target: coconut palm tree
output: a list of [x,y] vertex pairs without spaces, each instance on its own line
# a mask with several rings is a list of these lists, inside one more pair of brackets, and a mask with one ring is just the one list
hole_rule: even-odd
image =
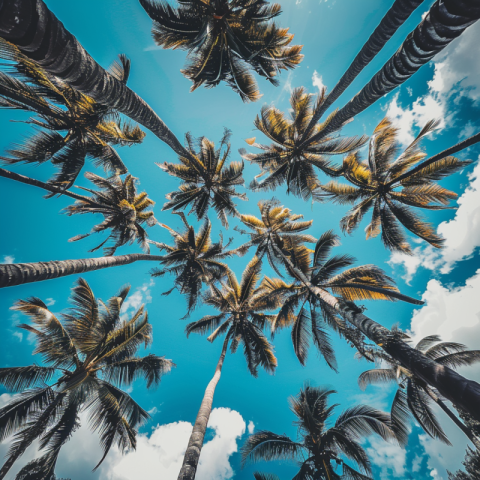
[[465,470],[459,470],[454,473],[448,472],[448,480],[478,480],[479,476],[480,468],[480,453],[478,450],[474,450],[470,448],[467,448],[466,456],[462,463]]
[[[327,428],[326,424],[331,418],[337,405],[328,406],[329,398],[336,391],[307,385],[294,397],[290,399],[290,407],[297,419],[294,424],[298,426],[298,437],[295,441],[284,435],[279,435],[269,431],[260,431],[250,436],[242,448],[242,460],[244,465],[248,462],[268,461],[285,459],[297,461],[300,468],[295,478],[332,480],[337,479],[367,480],[371,478],[372,473],[369,459],[360,441],[372,434],[378,434],[385,440],[395,440],[395,436],[390,427],[391,423],[389,415],[367,405],[360,405],[347,409],[338,416],[332,427]],[[353,462],[356,468],[350,466],[347,462]],[[341,473],[335,471],[340,465]]]
[[94,251],[101,247],[109,240],[114,240],[114,245],[103,250],[108,255],[113,255],[118,247],[137,240],[148,253],[150,252],[147,240],[148,236],[142,224],[153,226],[157,222],[152,211],[144,211],[155,203],[143,192],[137,196],[136,179],[129,174],[123,181],[120,176],[115,176],[108,179],[104,179],[88,171],[84,176],[101,189],[97,191],[76,186],[92,193],[92,197],[83,196],[47,183],[0,168],[0,176],[41,188],[54,194],[65,195],[78,201],[65,209],[69,215],[80,213],[101,213],[104,217],[104,221],[94,227],[90,233],[74,237],[69,241],[76,241],[95,233],[111,229],[112,231],[105,241],[98,246],[89,251]]
[[[131,145],[141,143],[145,135],[140,128],[119,121],[116,111],[98,103],[47,73],[34,62],[21,54],[17,48],[5,41],[0,41],[0,56],[14,62],[9,66],[12,76],[0,71],[0,107],[28,111],[36,115],[27,122],[36,126],[37,132],[29,137],[22,143],[7,151],[7,156],[0,157],[3,162],[10,164],[23,163],[32,163],[41,164],[49,161],[61,169],[49,182],[66,189],[73,185],[85,163],[87,157],[93,158],[95,164],[113,173],[125,174],[127,169],[111,145]],[[111,69],[111,74],[124,83],[128,80],[130,69],[130,61],[122,54],[119,61]]]
[[[276,255],[291,276],[304,285],[315,296],[335,311],[349,324],[359,331],[371,341],[378,345],[398,362],[406,367],[452,402],[456,407],[466,411],[473,417],[480,420],[480,414],[475,405],[480,399],[480,383],[464,378],[448,366],[439,369],[437,363],[410,346],[389,330],[363,314],[364,309],[357,306],[352,302],[334,296],[325,289],[315,286],[296,264],[296,262],[304,261],[305,256],[308,252],[301,239],[284,241],[283,245],[277,240],[278,236],[270,229],[261,229],[263,224],[258,224],[259,228],[255,235],[250,233],[252,240],[236,250],[241,254],[254,245],[262,245],[262,240],[269,249],[272,257]],[[282,211],[277,202],[264,202],[266,206],[264,213],[261,203],[262,219],[274,207]],[[421,306],[423,302],[406,297],[402,299]],[[355,346],[361,346],[361,337],[359,342],[355,342]],[[288,208],[284,215],[290,215]],[[394,292],[389,292],[389,296],[393,296]],[[249,220],[252,225],[255,220]]]
[[372,238],[381,234],[382,241],[388,249],[409,254],[413,254],[400,225],[436,248],[441,248],[444,240],[435,233],[433,226],[425,221],[412,208],[436,210],[448,208],[449,200],[458,197],[456,193],[440,186],[435,182],[467,166],[470,162],[461,161],[451,156],[441,159],[422,168],[415,172],[404,175],[408,170],[422,160],[426,155],[420,148],[420,141],[435,128],[436,122],[431,121],[425,126],[417,137],[399,156],[398,130],[392,126],[391,121],[385,118],[377,126],[370,141],[368,155],[368,163],[361,161],[358,153],[347,156],[344,161],[344,176],[353,185],[347,185],[333,181],[321,186],[313,197],[321,201],[327,197],[340,204],[350,203],[354,206],[341,220],[340,225],[344,232],[351,233],[360,223],[367,212],[372,209],[372,219],[366,230],[366,239]]
[[[322,106],[325,100],[325,88],[321,91],[314,103],[312,95],[307,94],[304,88],[300,87],[293,90],[290,100],[292,110],[290,118],[273,106],[266,105],[262,107],[260,115],[253,121],[256,127],[273,142],[270,146],[255,143],[255,138],[247,140],[249,144],[262,150],[259,154],[248,154],[243,148],[240,152],[243,158],[260,166],[263,171],[250,183],[250,188],[255,191],[274,190],[283,183],[287,183],[287,191],[304,199],[310,198],[313,190],[319,184],[315,168],[330,176],[337,176],[341,174],[341,169],[335,166],[328,157],[332,155],[348,153],[359,148],[368,140],[367,136],[357,137],[321,136],[318,141],[309,141],[313,136],[319,134],[328,126],[332,115],[324,123],[313,126],[306,139],[302,139],[313,116]],[[257,179],[264,175],[269,175],[261,181]]]
[[[409,416],[413,416],[425,432],[433,438],[437,438],[444,443],[451,444],[430,407],[431,402],[436,403],[454,422],[480,450],[480,441],[449,408],[436,390],[432,388],[421,379],[417,377],[409,370],[401,365],[388,355],[374,349],[371,353],[379,362],[385,364],[386,368],[378,368],[366,371],[359,376],[359,385],[363,390],[370,384],[393,382],[397,383],[399,387],[393,401],[391,411],[392,423],[399,439],[403,444],[407,444],[408,436],[407,422]],[[432,335],[423,338],[413,347],[440,365],[456,368],[480,362],[480,350],[468,350],[466,346],[455,342],[441,342],[441,338],[437,335]]]
[[310,235],[302,233],[310,227],[314,220],[297,222],[303,218],[304,215],[292,214],[290,209],[280,206],[280,202],[276,199],[266,201],[262,200],[257,203],[261,214],[261,219],[251,215],[240,215],[241,222],[252,231],[252,233],[238,228],[234,228],[241,233],[250,236],[250,240],[236,250],[242,255],[252,247],[256,248],[255,254],[261,261],[265,255],[269,263],[278,275],[282,276],[278,268],[279,265],[285,265],[281,258],[279,259],[278,248],[281,252],[285,250],[287,255],[294,255],[299,251],[297,247],[301,245],[305,242],[312,243],[316,243],[316,238]]
[[162,276],[166,274],[171,274],[175,276],[174,287],[164,294],[170,294],[175,288],[187,297],[188,310],[187,317],[195,307],[200,297],[202,286],[224,278],[227,274],[229,268],[222,261],[237,253],[233,250],[226,250],[230,242],[224,245],[222,235],[218,243],[211,243],[211,222],[207,218],[196,235],[193,226],[188,224],[185,215],[181,212],[174,212],[180,216],[186,229],[184,232],[178,232],[163,224],[159,224],[168,230],[174,241],[174,246],[154,241],[149,241],[167,254],[159,260],[165,268],[161,269],[156,268],[151,271],[152,276]]
[[90,233],[76,236],[68,240],[73,242],[87,237],[94,233],[112,230],[107,238],[99,245],[88,252],[93,252],[101,247],[110,240],[114,242],[112,246],[104,248],[105,255],[113,255],[118,247],[137,241],[147,253],[151,253],[148,242],[148,234],[142,225],[152,226],[157,223],[153,211],[147,209],[155,204],[148,196],[146,192],[137,193],[136,180],[132,175],[128,175],[123,179],[118,175],[107,179],[88,172],[84,175],[100,190],[95,190],[79,187],[91,193],[92,197],[87,200],[77,200],[74,205],[67,206],[66,211],[68,215],[91,213],[101,213],[104,217],[103,222],[95,226]]
[[256,101],[261,97],[251,69],[274,85],[279,85],[275,77],[283,70],[295,68],[304,57],[300,53],[303,46],[289,46],[295,35],[288,34],[288,29],[280,28],[271,20],[281,13],[281,6],[264,1],[238,0],[181,0],[177,9],[163,2],[152,0],[140,0],[141,4],[153,21],[152,33],[156,44],[165,48],[182,49],[188,52],[189,61],[182,73],[193,82],[191,92],[202,85],[211,88],[224,81],[246,101]]
[[213,307],[221,313],[217,315],[208,315],[197,321],[187,325],[186,329],[187,337],[192,333],[204,334],[208,332],[212,332],[208,338],[211,343],[221,335],[225,335],[221,354],[214,376],[208,385],[198,413],[185,455],[183,464],[178,480],[194,480],[212,406],[216,386],[220,378],[225,355],[229,346],[232,353],[236,352],[240,344],[243,344],[243,349],[249,371],[256,378],[258,374],[258,365],[262,366],[268,373],[273,373],[277,365],[272,346],[262,332],[263,327],[273,317],[264,313],[265,310],[278,308],[279,304],[265,297],[261,291],[256,291],[256,287],[260,277],[261,263],[258,258],[254,257],[247,266],[239,283],[234,273],[228,270],[226,280],[221,289],[211,283],[209,292],[204,299],[204,303]]
[[90,418],[92,430],[98,432],[103,454],[96,468],[103,462],[111,447],[115,444],[122,450],[136,447],[136,429],[150,417],[122,388],[141,377],[145,380],[148,388],[158,385],[163,374],[169,371],[174,365],[170,360],[151,354],[139,358],[136,353],[141,345],[151,343],[152,328],[143,306],[125,319],[121,309],[131,287],[124,287],[106,303],[96,299],[86,280],[79,279],[75,285],[71,299],[73,308],[58,319],[39,298],[33,297],[16,302],[14,309],[28,315],[36,326],[24,324],[18,326],[34,336],[37,344],[34,354],[41,354],[45,366],[34,365],[0,369],[0,383],[10,391],[21,393],[0,410],[0,436],[1,440],[14,435],[7,459],[0,471],[0,479],[3,479],[14,463],[36,439],[40,441],[40,447],[45,453],[32,467],[41,470],[42,474],[35,478],[49,478],[53,474],[58,455],[62,447],[80,426],[79,414],[85,410]]
[[[311,339],[329,366],[336,371],[336,358],[324,325],[328,325],[356,346],[361,352],[363,349],[352,335],[337,311],[322,299],[317,298],[304,284],[297,280],[293,284],[288,284],[282,280],[265,277],[262,283],[262,289],[270,296],[275,298],[282,305],[271,326],[272,332],[288,327],[292,327],[292,340],[295,353],[301,364],[305,365]],[[308,251],[296,265],[313,285],[334,294],[347,301],[366,300],[395,300],[399,299],[411,302],[415,300],[400,293],[394,284],[393,279],[386,275],[384,271],[374,265],[365,265],[349,268],[355,262],[355,258],[349,255],[340,255],[330,256],[331,248],[340,245],[340,238],[331,231],[327,231],[321,236],[316,245],[312,260]]]
[[[224,226],[228,227],[227,215],[239,216],[233,197],[247,200],[246,195],[236,192],[235,187],[244,184],[244,180],[242,176],[244,166],[242,162],[231,162],[227,167],[225,163],[228,158],[231,146],[229,142],[231,132],[226,129],[217,150],[214,143],[203,137],[195,141],[190,134],[186,135],[187,147],[191,157],[180,157],[182,164],[170,164],[166,162],[162,164],[157,164],[161,169],[182,180],[179,190],[172,192],[167,195],[168,202],[163,206],[163,210],[172,209],[176,210],[191,206],[191,212],[195,212],[198,219],[203,219],[207,215],[208,209],[212,205]],[[199,145],[197,150],[195,144]]]

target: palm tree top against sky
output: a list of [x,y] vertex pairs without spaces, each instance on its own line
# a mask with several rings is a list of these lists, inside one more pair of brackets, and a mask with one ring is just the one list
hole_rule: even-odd
[[[0,241],[1,386],[0,411],[40,388],[55,392],[28,414],[33,423],[45,412],[56,411],[37,445],[46,444],[35,457],[36,440],[10,467],[5,480],[31,480],[53,465],[56,478],[75,480],[252,480],[293,479],[301,470],[304,478],[445,480],[460,468],[467,446],[475,448],[480,324],[477,299],[480,294],[479,251],[479,104],[478,45],[480,41],[480,0],[324,0],[101,0],[0,0],[0,200],[3,207]],[[133,324],[149,331],[138,335],[138,360],[144,365],[163,356],[177,365],[158,387],[131,365],[120,373],[107,376],[108,363],[77,350],[79,364],[59,365],[41,352],[32,356],[40,338],[51,338],[54,325],[75,331],[69,296],[87,301],[86,284],[98,305],[88,311],[102,323],[113,302],[120,310],[115,332],[142,312]],[[98,390],[91,390],[91,403],[63,402],[58,383],[78,378],[79,372],[88,374],[65,398],[92,382],[107,382],[120,392],[136,435],[124,423],[98,424]],[[277,440],[291,440],[300,456],[242,465],[242,446],[267,433]],[[396,380],[361,390],[357,378],[378,368],[384,371],[367,375]],[[8,460],[10,447],[29,431],[14,422],[19,435],[0,442],[0,455]],[[45,327],[11,305],[44,311]],[[326,408],[314,412],[315,424],[308,423],[308,409],[314,396]],[[97,464],[113,436],[110,450],[98,469]],[[44,436],[56,426],[65,436]],[[442,337],[425,348],[418,341]],[[121,285],[132,285],[107,301]],[[56,336],[55,353],[66,338]]]

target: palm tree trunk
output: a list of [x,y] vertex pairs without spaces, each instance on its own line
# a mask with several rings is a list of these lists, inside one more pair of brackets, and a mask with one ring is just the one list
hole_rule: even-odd
[[224,342],[221,354],[216,367],[214,376],[210,381],[206,389],[189,441],[184,457],[183,464],[177,480],[194,480],[198,466],[201,451],[203,444],[206,431],[212,408],[214,393],[221,376],[221,372],[227,349],[229,337],[227,337]]
[[343,93],[360,73],[373,59],[381,50],[398,29],[410,16],[413,12],[424,0],[396,0],[350,65],[347,70],[330,93],[326,98],[323,104],[313,116],[302,138],[302,141],[306,139],[315,125],[324,113]]
[[480,142],[480,132],[435,155],[421,163],[414,168],[410,170],[391,181],[386,185],[388,187],[401,181],[416,173],[426,167],[448,156],[454,155],[454,154],[463,150],[479,142]]
[[164,257],[145,254],[129,254],[127,255],[94,258],[45,262],[10,264],[0,264],[0,288],[47,280],[96,270],[129,264],[139,261],[161,261]]
[[[465,29],[477,21],[480,17],[480,0],[436,0],[429,12],[415,30],[410,33],[397,51],[358,94],[340,110],[324,131],[319,134],[318,138],[322,138],[330,133],[339,129],[345,123],[363,111],[385,95],[407,80],[456,38],[462,34]],[[314,135],[310,141],[317,139]]]
[[147,128],[174,150],[178,155],[189,158],[190,155],[177,138],[146,102],[123,83],[111,75],[96,62],[48,8],[42,0],[0,0],[0,36],[18,47],[23,54],[40,65],[45,71],[56,76],[71,86],[100,103],[119,111]]
[[480,453],[480,441],[471,431],[449,408],[429,387],[424,389],[429,396],[450,418],[465,434],[474,445]]
[[0,168],[0,176],[7,178],[26,184],[41,188],[52,193],[61,195],[65,195],[76,200],[87,202],[93,206],[100,208],[104,208],[105,207],[93,201],[88,197],[74,193],[69,191],[41,181],[28,177]]
[[348,322],[357,328],[368,338],[379,346],[387,353],[415,375],[420,378],[427,384],[439,391],[441,395],[449,400],[455,405],[465,410],[476,419],[480,421],[480,383],[467,379],[448,367],[441,365],[427,357],[422,353],[396,337],[386,328],[364,315],[360,309],[353,304],[342,301],[320,288],[313,285],[302,272],[293,265],[289,258],[285,256],[279,247],[274,247],[278,253],[297,279],[301,282],[317,297],[332,307]]

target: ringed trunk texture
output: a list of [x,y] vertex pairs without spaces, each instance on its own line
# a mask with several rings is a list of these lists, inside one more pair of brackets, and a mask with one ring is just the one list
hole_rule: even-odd
[[130,264],[140,260],[151,261],[160,261],[164,257],[145,254],[127,254],[129,255],[111,256],[95,258],[42,262],[13,264],[0,264],[0,288],[47,280],[101,269]]
[[428,386],[425,390],[430,397],[447,415],[465,434],[473,444],[480,453],[480,440],[471,431],[451,410]]
[[457,406],[465,410],[473,417],[480,421],[480,383],[467,379],[448,367],[442,365],[428,358],[422,353],[396,337],[386,328],[366,316],[358,309],[354,309],[348,304],[339,300],[328,292],[313,285],[301,271],[296,268],[280,249],[276,247],[276,250],[301,282],[316,296],[338,311],[345,320],[356,327],[368,338],[379,346],[387,353],[416,376],[435,389],[444,397]]
[[122,82],[115,78],[96,62],[48,8],[42,0],[0,0],[0,37],[16,45],[24,55],[38,63],[45,71],[56,76],[66,83],[100,103],[117,110],[147,128],[168,145],[179,155],[189,157],[189,154],[176,137],[148,104]]
[[340,96],[350,85],[359,74],[373,59],[382,49],[399,28],[410,16],[413,12],[425,0],[396,0],[357,55],[341,78],[326,98],[322,106],[313,117],[302,139],[306,139],[314,126],[325,112]]
[[345,123],[363,111],[385,95],[407,80],[441,51],[453,40],[462,34],[465,29],[477,21],[480,17],[480,0],[436,0],[426,16],[415,30],[411,32],[398,50],[353,99],[340,109],[327,128],[321,133],[322,137],[338,129]]
[[177,480],[194,480],[203,444],[212,407],[215,390],[221,375],[222,368],[228,345],[228,336],[224,342],[221,355],[218,361],[213,378],[210,381],[206,389],[193,429],[185,454],[183,464]]
[[0,176],[2,177],[11,179],[19,182],[37,187],[43,189],[52,193],[61,195],[65,195],[76,200],[79,200],[87,202],[95,206],[102,208],[102,206],[94,202],[89,198],[85,196],[73,193],[67,190],[62,189],[51,184],[45,183],[41,181],[28,177],[0,168]]

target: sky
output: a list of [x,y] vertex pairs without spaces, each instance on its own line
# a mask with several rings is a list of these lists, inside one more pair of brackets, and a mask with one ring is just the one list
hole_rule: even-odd
[[[186,132],[218,142],[225,126],[233,131],[231,160],[239,160],[238,148],[248,147],[243,140],[253,136],[263,143],[269,143],[252,124],[263,103],[287,110],[291,90],[302,85],[312,94],[324,86],[330,91],[392,3],[384,0],[283,0],[279,24],[290,28],[296,44],[303,44],[304,60],[296,70],[282,73],[278,88],[260,80],[263,97],[256,103],[245,104],[226,86],[189,92],[190,82],[180,74],[186,53],[156,48],[151,37],[151,21],[136,0],[85,0],[78,2],[47,0],[47,5],[103,67],[108,67],[121,52],[133,60],[129,86],[150,104],[180,140]],[[156,390],[148,392],[141,380],[135,383],[130,394],[153,418],[141,429],[137,450],[123,456],[114,448],[98,472],[90,472],[101,457],[97,437],[89,432],[87,417],[60,455],[56,475],[74,480],[98,479],[119,480],[175,480],[205,387],[212,376],[221,350],[221,340],[211,345],[204,336],[184,334],[185,324],[213,312],[203,305],[183,321],[186,309],[185,300],[175,291],[169,296],[160,295],[172,287],[172,277],[151,278],[148,271],[157,264],[140,263],[83,274],[98,298],[108,299],[125,283],[132,286],[125,313],[146,304],[153,327],[154,342],[147,351],[172,359],[177,365]],[[352,236],[342,236],[342,245],[334,252],[354,255],[360,264],[377,264],[394,278],[402,292],[426,301],[423,307],[387,302],[364,301],[369,316],[387,327],[398,324],[416,339],[432,334],[440,334],[443,340],[464,342],[470,349],[480,349],[480,264],[478,250],[480,243],[480,148],[474,146],[458,155],[474,163],[441,183],[459,194],[457,209],[426,214],[446,240],[442,252],[414,239],[414,256],[392,254],[383,248],[380,239],[364,240],[365,221]],[[354,358],[354,351],[341,340],[332,336],[339,363],[339,373],[332,372],[312,348],[306,367],[301,367],[294,354],[289,331],[282,331],[274,340],[279,365],[274,376],[261,371],[257,379],[249,374],[241,352],[227,356],[214,399],[213,410],[197,476],[197,480],[251,480],[255,470],[280,474],[281,479],[291,478],[297,470],[291,462],[270,462],[241,468],[239,449],[250,433],[261,430],[297,435],[287,400],[306,383],[329,386],[339,392],[331,399],[343,409],[363,402],[388,411],[394,387],[370,387],[363,393],[357,385],[358,375],[371,366]],[[440,127],[422,144],[430,156],[479,131],[478,109],[480,100],[479,23],[473,26],[399,88],[377,102],[344,129],[346,135],[370,134],[386,114],[398,126],[401,145],[407,145],[429,119],[440,118]],[[70,244],[67,239],[89,230],[97,222],[89,216],[69,217],[60,212],[71,203],[68,198],[43,199],[41,190],[0,177],[3,229],[0,238],[0,262],[6,263],[85,258],[101,254],[86,252],[100,242],[94,237]],[[365,443],[377,479],[447,480],[447,472],[460,468],[468,441],[441,411],[439,416],[453,447],[431,440],[414,423],[406,451],[372,436]],[[0,312],[3,322],[0,362],[1,367],[28,365],[41,360],[31,356],[34,348],[31,338],[15,326],[27,319],[9,309],[16,300],[34,296],[43,299],[55,314],[65,310],[76,275],[63,278],[0,290]],[[161,210],[166,194],[176,189],[179,182],[160,170],[154,162],[176,162],[176,155],[149,131],[142,145],[117,149],[125,164],[156,203],[154,210],[157,220],[179,230],[181,219]],[[310,233],[317,237],[330,228],[340,234],[339,220],[347,210],[344,206],[305,203],[280,187],[275,193],[247,193],[249,201],[238,201],[239,212],[258,214],[257,201],[274,196],[313,223]],[[333,106],[343,106],[395,52],[407,34],[414,29],[432,2],[428,1],[418,9]],[[28,117],[20,112],[0,111],[0,153],[23,139],[31,127],[19,121]],[[11,170],[45,181],[54,171],[50,165],[37,167],[18,165]],[[232,228],[240,222],[233,220],[227,232],[212,214],[214,241],[222,231],[225,238],[233,237],[233,247],[245,241]],[[34,444],[5,478],[12,480],[19,469],[37,454]],[[158,225],[148,230],[152,240],[170,242],[168,232]],[[239,279],[250,255],[228,262]],[[258,171],[257,167],[246,164],[244,175],[247,186]],[[480,382],[480,369],[471,367],[459,372]],[[13,394],[0,389],[0,406],[9,402]],[[134,244],[120,248],[116,254],[140,252]],[[8,441],[0,445],[0,456],[8,450]],[[82,177],[77,185],[89,186]],[[95,171],[91,163],[83,171]],[[190,216],[191,224],[200,225]]]

